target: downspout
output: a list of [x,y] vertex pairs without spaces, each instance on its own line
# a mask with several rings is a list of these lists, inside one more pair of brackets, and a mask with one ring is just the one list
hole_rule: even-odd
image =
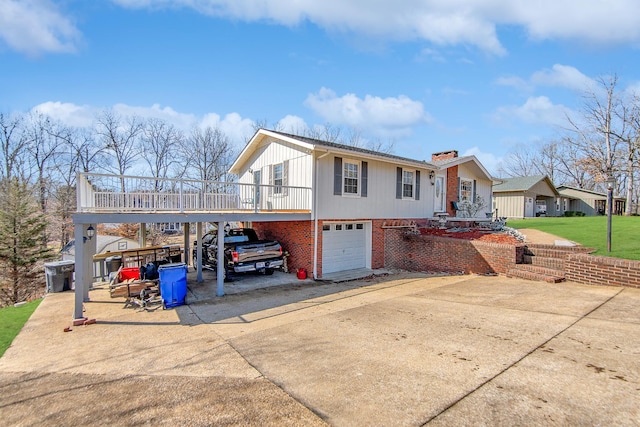
[[318,257],[318,216],[317,212],[318,200],[318,161],[326,156],[331,152],[327,151],[319,157],[315,157],[317,153],[314,151],[315,160],[313,164],[314,169],[313,174],[313,181],[312,185],[313,193],[313,201],[312,212],[314,220],[314,239],[313,272],[313,276],[314,280],[318,280],[317,269],[318,263],[317,264]]

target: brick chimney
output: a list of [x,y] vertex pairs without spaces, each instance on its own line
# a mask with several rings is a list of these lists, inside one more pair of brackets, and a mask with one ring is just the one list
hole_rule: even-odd
[[452,159],[458,157],[458,151],[456,150],[448,150],[450,151],[445,151],[437,153],[432,154],[432,161],[439,161]]

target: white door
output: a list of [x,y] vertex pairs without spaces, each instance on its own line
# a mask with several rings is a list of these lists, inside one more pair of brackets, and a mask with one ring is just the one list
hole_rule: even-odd
[[367,267],[366,244],[366,228],[364,223],[357,222],[355,223],[332,223],[323,225],[322,244],[322,271],[323,275],[329,273]]
[[529,197],[525,197],[525,217],[533,217],[534,215],[534,202],[533,198]]

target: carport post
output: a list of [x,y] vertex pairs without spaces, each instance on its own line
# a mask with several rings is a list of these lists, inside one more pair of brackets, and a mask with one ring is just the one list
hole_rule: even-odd
[[224,226],[223,222],[217,222],[217,242],[218,246],[217,257],[217,290],[216,295],[219,297],[224,295],[224,277],[225,273],[224,252]]
[[75,251],[75,292],[74,319],[79,319],[84,317],[83,310],[83,303],[89,300],[89,290],[94,278],[94,273],[93,256],[96,252],[96,243],[97,237],[93,239],[86,237],[86,230],[92,224],[74,224]]
[[197,243],[196,247],[197,261],[197,282],[200,283],[203,281],[202,270],[202,246],[203,248],[202,239],[202,222],[198,222],[196,225],[196,231]]

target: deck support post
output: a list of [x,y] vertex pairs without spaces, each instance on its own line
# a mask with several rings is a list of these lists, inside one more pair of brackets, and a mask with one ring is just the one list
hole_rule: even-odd
[[224,247],[224,222],[217,222],[217,243],[218,247],[217,254],[217,287],[216,294],[219,298],[224,295],[224,282],[225,270]]

